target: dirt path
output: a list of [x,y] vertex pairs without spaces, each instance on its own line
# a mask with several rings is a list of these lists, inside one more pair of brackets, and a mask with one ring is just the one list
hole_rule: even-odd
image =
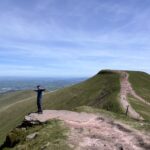
[[70,128],[69,138],[68,139],[68,143],[71,148],[75,150],[141,150],[150,149],[150,137],[143,135],[140,133],[135,133],[135,132],[124,125],[120,123],[111,121],[101,116],[85,113],[80,113],[62,110],[58,111],[54,110],[45,110],[41,115],[34,113],[30,114],[30,115],[25,117],[25,120],[28,121],[32,122],[37,121],[44,122],[48,120],[56,118],[64,121],[66,125]]
[[126,111],[127,107],[128,106],[129,106],[128,111],[129,116],[131,116],[133,118],[143,120],[143,119],[132,107],[128,101],[128,96],[129,94],[136,98],[137,99],[145,103],[147,103],[146,101],[136,94],[131,85],[128,79],[129,78],[129,74],[126,72],[120,72],[121,76],[121,83],[120,81],[121,85],[120,100],[122,106],[125,111]]

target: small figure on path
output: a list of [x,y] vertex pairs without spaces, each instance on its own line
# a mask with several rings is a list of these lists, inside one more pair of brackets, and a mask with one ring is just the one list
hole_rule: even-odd
[[40,87],[42,86],[38,85],[36,90],[33,91],[37,92],[37,103],[38,113],[41,114],[43,113],[42,106],[42,94],[46,89]]

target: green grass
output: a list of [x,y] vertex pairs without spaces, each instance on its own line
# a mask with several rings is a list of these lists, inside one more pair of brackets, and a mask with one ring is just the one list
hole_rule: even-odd
[[45,108],[58,109],[62,109],[71,110],[79,106],[87,105],[88,106],[92,106],[96,108],[102,108],[111,111],[120,113],[122,111],[119,104],[118,98],[118,94],[120,90],[119,75],[115,73],[110,72],[108,73],[101,73],[97,75],[82,83],[75,85],[71,87],[62,89],[56,92],[51,93],[50,95],[45,95],[46,99],[49,99],[49,102],[45,101],[44,100],[44,104]]
[[129,80],[131,83],[133,87],[133,88],[136,92],[136,93],[147,101],[150,102],[150,75],[146,73],[142,72],[130,72],[132,71],[128,72],[130,76],[129,75]]
[[22,101],[28,98],[35,96],[33,91],[19,91],[15,92],[12,92],[8,93],[0,94],[0,110],[5,107],[9,107],[8,106],[15,103],[19,101]]
[[[76,108],[77,107],[85,105],[87,106],[91,106],[95,108],[100,108],[119,113],[123,112],[122,111],[119,104],[118,99],[118,94],[120,89],[119,76],[118,74],[111,72],[107,72],[103,71],[86,81],[76,85],[70,87],[64,88],[54,92],[50,93],[46,93],[46,94],[43,99],[43,105],[44,109],[57,109],[72,110]],[[19,92],[10,94],[9,98],[4,98],[8,96],[7,95],[3,95],[3,99],[6,99],[6,103],[10,104],[9,103],[9,100],[15,102],[15,104],[1,111],[0,112],[0,144],[4,141],[6,134],[10,132],[16,126],[21,123],[24,118],[24,116],[31,112],[36,111],[36,97],[32,97],[35,93],[29,91],[25,91],[25,95],[24,92],[20,93]],[[21,95],[24,95],[23,100]],[[3,106],[5,105],[4,103]]]
[[[20,128],[14,129],[10,134],[9,132],[8,136],[12,144],[16,143],[13,148],[8,148],[5,146],[4,150],[10,150],[8,149],[17,150],[24,150],[29,149],[36,150],[41,149],[60,150],[68,150],[70,149],[66,142],[67,138],[68,130],[69,129],[64,126],[63,122],[56,120],[52,120],[42,125],[37,125],[32,127],[28,127],[28,128],[24,130]],[[34,134],[32,133],[37,133],[37,135],[34,139],[28,140],[26,137],[29,135]]]
[[[43,98],[43,109],[53,109],[74,110],[79,111],[80,108],[83,111],[87,111],[87,108],[94,112],[99,110],[99,113],[105,113],[114,118],[119,119],[138,128],[143,129],[149,129],[149,122],[142,122],[142,125],[136,121],[127,117],[125,117],[119,103],[119,98],[118,98],[120,90],[120,77],[117,73],[110,71],[105,71],[103,70],[96,75],[89,79],[81,83],[65,88],[59,90],[51,93],[46,93]],[[14,128],[21,123],[24,118],[24,116],[31,112],[36,111],[36,97],[34,92],[30,91],[23,91],[21,92],[16,92],[4,95],[0,95],[0,144],[5,140],[6,134],[10,132]],[[150,101],[150,81],[149,75],[143,73],[135,72],[129,72],[130,76],[129,79],[137,93],[148,101]],[[144,111],[146,111],[142,108],[146,106],[140,106]],[[134,109],[138,109],[137,107]]]
[[128,96],[129,101],[132,107],[146,120],[150,122],[150,106],[138,100],[131,96]]
[[23,102],[15,104],[16,105],[13,105],[9,108],[1,112],[0,113],[0,141],[1,142],[3,141],[7,133],[8,133],[15,127],[20,124],[22,120],[23,120],[25,115],[28,115],[26,114],[34,110],[35,110],[35,106],[33,105],[35,105],[33,101],[27,101],[29,102],[23,101]]

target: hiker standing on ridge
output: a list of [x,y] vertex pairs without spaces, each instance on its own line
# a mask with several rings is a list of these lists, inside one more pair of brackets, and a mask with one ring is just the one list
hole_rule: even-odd
[[38,113],[41,114],[43,113],[42,106],[42,94],[46,89],[40,87],[42,86],[38,85],[36,90],[33,91],[37,92],[37,103]]

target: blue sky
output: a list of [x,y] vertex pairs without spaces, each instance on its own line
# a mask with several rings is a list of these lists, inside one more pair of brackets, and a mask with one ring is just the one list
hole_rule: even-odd
[[116,69],[139,70],[150,73],[150,0],[4,0],[0,2],[0,76],[62,76],[70,77],[75,76],[79,77],[86,76],[90,76],[95,74],[102,69]]

